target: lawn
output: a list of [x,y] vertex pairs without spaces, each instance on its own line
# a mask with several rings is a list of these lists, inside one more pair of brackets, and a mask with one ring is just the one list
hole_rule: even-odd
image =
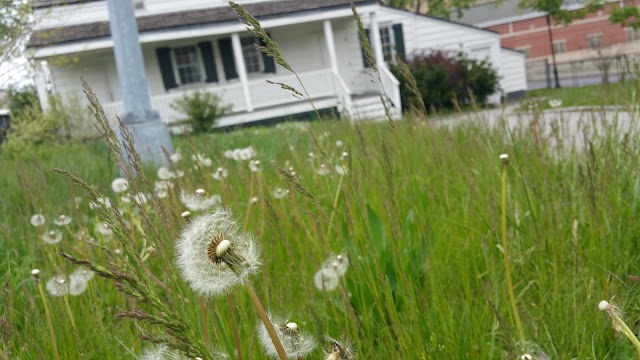
[[595,105],[602,106],[632,106],[638,102],[637,85],[635,81],[630,80],[625,83],[619,84],[602,84],[577,87],[571,87],[543,89],[532,90],[527,92],[526,99],[532,101],[541,100],[541,104],[543,108],[550,108],[549,100],[558,99],[562,101],[561,107],[591,106]]
[[[18,359],[55,359],[56,348],[61,359],[119,359],[140,356],[155,345],[140,336],[179,347],[208,349],[198,357],[213,358],[213,349],[232,355],[239,350],[243,359],[266,359],[256,329],[259,319],[246,289],[239,285],[218,296],[201,296],[190,287],[177,265],[176,244],[188,222],[180,215],[186,210],[179,193],[193,194],[197,188],[221,196],[222,206],[232,212],[240,230],[252,233],[261,251],[261,271],[247,278],[269,312],[298,324],[298,331],[314,337],[319,345],[305,359],[321,359],[332,346],[328,337],[353,344],[359,359],[516,359],[527,352],[541,359],[609,359],[632,359],[636,351],[628,340],[616,334],[607,315],[597,309],[603,298],[617,305],[633,330],[640,319],[638,279],[640,272],[640,182],[640,143],[632,136],[621,142],[613,131],[593,140],[585,152],[550,149],[548,140],[532,126],[517,133],[470,123],[450,129],[409,118],[395,123],[351,123],[339,121],[292,123],[174,139],[182,158],[170,168],[185,175],[174,178],[165,198],[155,196],[156,168],[129,182],[132,195],[143,191],[151,201],[141,205],[112,191],[111,182],[120,175],[104,142],[45,146],[34,149],[36,156],[10,158],[0,154],[1,221],[0,226],[0,356]],[[57,296],[43,289],[52,276],[71,273],[79,268],[59,255],[63,252],[105,267],[105,272],[121,271],[136,279],[133,291],[123,273],[116,282],[95,275],[82,294]],[[121,222],[107,209],[93,209],[81,188],[53,168],[65,169],[83,179],[122,212]],[[347,270],[335,283],[336,289],[318,288],[313,278],[326,261],[332,267],[339,254],[349,261]],[[252,173],[248,161],[225,158],[225,150],[254,147],[262,170]],[[507,253],[501,231],[502,169],[506,171],[506,217]],[[63,235],[59,244],[46,244],[41,236],[57,228]],[[515,302],[510,301],[503,256],[507,254]],[[62,213],[71,217],[71,224],[56,227],[51,221]],[[29,219],[38,212],[46,218],[45,226],[33,227]],[[212,175],[219,166],[228,170],[228,177],[217,181]],[[171,330],[185,325],[187,338],[171,337]],[[211,160],[211,166],[191,160],[198,153]],[[100,217],[108,219],[114,235],[106,235]],[[123,310],[137,310],[137,319],[123,318]],[[153,294],[152,301],[139,301],[140,293]],[[30,275],[33,268],[41,270],[39,282]],[[499,157],[509,153],[509,163],[503,166]],[[192,211],[191,218],[213,210]]]

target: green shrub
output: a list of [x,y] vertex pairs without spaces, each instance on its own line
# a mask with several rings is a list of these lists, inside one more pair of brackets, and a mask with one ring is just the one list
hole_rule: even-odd
[[[417,82],[418,89],[427,108],[439,110],[444,109],[453,109],[456,105],[469,106],[474,102],[480,105],[485,104],[489,96],[498,91],[499,79],[497,73],[487,60],[477,60],[466,57],[462,52],[454,53],[438,50],[413,55],[406,63]],[[407,110],[416,104],[415,94],[405,85],[406,81],[398,69],[393,68],[394,73],[401,83],[401,93],[403,104]]]
[[231,110],[231,106],[222,104],[220,99],[216,94],[204,91],[197,91],[190,94],[185,94],[182,98],[175,101],[171,106],[174,110],[178,111],[186,115],[185,122],[191,126],[191,130],[195,133],[206,132],[211,130],[219,118],[223,116]]

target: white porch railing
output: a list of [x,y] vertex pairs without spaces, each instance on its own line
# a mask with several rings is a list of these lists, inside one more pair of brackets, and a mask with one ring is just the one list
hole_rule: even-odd
[[[161,119],[168,124],[180,121],[185,116],[172,108],[171,104],[186,94],[200,90],[214,92],[221,98],[221,102],[232,106],[231,114],[246,111],[247,107],[241,83],[235,83],[227,85],[213,85],[197,89],[152,96],[152,108],[159,113]],[[259,79],[249,80],[248,84],[252,104],[255,112],[265,108],[298,102],[306,100],[294,97],[292,92],[281,88],[277,85],[267,83],[266,80],[286,84],[305,94],[294,74],[276,77],[266,77]],[[335,84],[341,80],[335,77],[330,69],[323,69],[299,74],[301,80],[311,98],[316,99],[330,97],[338,97],[344,106],[344,98],[347,94],[350,102],[350,92],[342,80],[342,85]],[[123,101],[109,103],[103,104],[104,112],[113,118],[117,115],[122,115],[125,111]]]
[[385,93],[386,97],[389,101],[390,109],[392,116],[399,116],[401,113],[401,108],[402,108],[400,91],[399,86],[399,82],[391,72],[386,66],[379,66],[380,76],[383,90]]

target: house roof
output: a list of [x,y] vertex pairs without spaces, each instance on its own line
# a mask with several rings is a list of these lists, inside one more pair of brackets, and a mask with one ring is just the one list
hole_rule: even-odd
[[101,0],[31,0],[30,4],[32,8],[41,8],[57,6],[62,5],[67,5],[79,3],[85,3],[99,1]]
[[[531,8],[521,8],[519,5],[520,0],[505,0],[503,1],[494,1],[475,6],[463,11],[463,15],[458,20],[464,23],[475,25],[490,22],[521,16],[528,14],[537,13],[537,11]],[[579,0],[564,0],[564,7],[578,6],[587,1]]]
[[[137,17],[138,29],[140,33],[197,26],[238,20],[238,14],[229,6],[190,10]],[[261,19],[304,12],[326,10],[334,8],[351,6],[352,1],[355,5],[377,3],[377,0],[281,0],[279,1],[267,1],[245,4],[244,8],[256,18]],[[108,20],[90,23],[58,27],[34,31],[26,46],[31,47],[42,47],[77,41],[89,40],[108,37],[111,35]],[[39,2],[65,2],[65,0],[36,0]],[[73,0],[66,0],[67,3]],[[81,2],[93,1],[85,0]]]
[[472,24],[466,23],[459,21],[438,17],[427,14],[418,13],[402,8],[394,7],[387,5],[383,5],[380,7],[387,9],[406,13],[409,15],[426,18],[436,21],[445,22],[450,24],[457,25],[473,29],[479,31],[483,32],[487,32],[495,34],[499,34],[496,31],[488,29],[481,28],[476,26]]

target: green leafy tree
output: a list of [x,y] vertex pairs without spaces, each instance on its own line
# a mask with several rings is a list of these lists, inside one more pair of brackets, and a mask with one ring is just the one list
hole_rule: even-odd
[[[30,32],[32,25],[32,18],[30,14],[29,2],[25,0],[0,0],[0,64],[9,64],[16,58],[22,55],[24,44]],[[0,78],[7,74],[3,73],[10,69],[0,69]]]
[[617,23],[625,27],[630,27],[636,29],[640,28],[640,9],[634,4],[632,5],[627,5],[620,7],[614,7],[611,11],[609,20],[613,23]]
[[547,24],[547,29],[549,40],[549,44],[552,56],[555,85],[558,89],[560,87],[557,69],[555,51],[553,47],[553,42],[552,23],[561,23],[567,25],[577,19],[581,19],[594,12],[602,8],[603,4],[603,0],[590,0],[582,5],[584,6],[576,10],[569,10],[564,7],[564,0],[521,0],[519,4],[521,8],[529,8],[544,13]]

